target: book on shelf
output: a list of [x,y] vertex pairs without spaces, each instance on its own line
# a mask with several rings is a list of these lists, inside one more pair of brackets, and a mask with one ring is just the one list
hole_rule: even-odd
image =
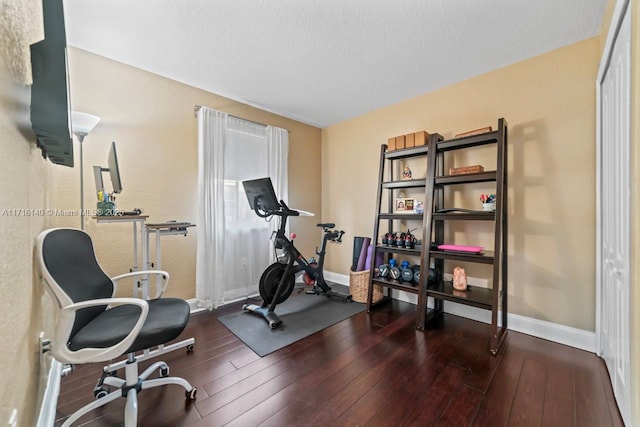
[[458,138],[487,133],[492,131],[492,126],[487,126],[489,127],[485,127],[468,131],[456,134],[454,138]]
[[483,166],[479,165],[474,165],[470,166],[467,166],[454,168],[450,168],[449,171],[449,175],[458,175],[471,174],[484,172],[484,170]]

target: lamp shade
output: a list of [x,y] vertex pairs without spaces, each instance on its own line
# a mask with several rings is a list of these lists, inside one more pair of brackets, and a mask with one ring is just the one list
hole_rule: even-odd
[[80,136],[85,136],[92,131],[95,126],[99,123],[100,117],[87,113],[72,111],[71,123],[72,125],[72,131],[75,135]]

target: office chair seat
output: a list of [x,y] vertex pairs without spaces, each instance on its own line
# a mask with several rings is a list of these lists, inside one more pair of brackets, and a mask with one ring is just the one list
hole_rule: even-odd
[[[148,300],[149,308],[148,316],[138,336],[126,353],[135,352],[165,343],[178,337],[185,327],[189,319],[190,309],[189,305],[186,301],[175,298],[162,298],[154,300]],[[129,305],[122,305],[102,312],[72,336],[68,344],[69,349],[76,351],[85,348],[104,348],[112,346],[123,340],[132,330],[139,317],[140,308]]]

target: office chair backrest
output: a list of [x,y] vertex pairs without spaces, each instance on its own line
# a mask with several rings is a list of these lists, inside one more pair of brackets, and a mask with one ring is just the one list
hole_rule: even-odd
[[[100,267],[96,259],[93,245],[90,236],[83,231],[75,229],[58,228],[45,231],[38,236],[38,248],[42,274],[49,287],[50,292],[60,307],[87,300],[112,297],[114,290],[113,283]],[[70,336],[74,334],[96,316],[105,310],[106,306],[100,306],[83,309],[77,312],[74,324]]]

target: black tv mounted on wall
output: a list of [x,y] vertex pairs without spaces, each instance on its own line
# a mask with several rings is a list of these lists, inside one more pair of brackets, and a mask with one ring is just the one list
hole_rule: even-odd
[[36,144],[42,151],[43,157],[48,158],[54,163],[74,167],[73,146],[70,117],[70,108],[68,84],[66,46],[66,37],[63,4],[63,0],[42,0],[45,39],[31,46],[31,56],[33,83],[31,90],[31,112],[30,117],[33,130],[36,136]]

